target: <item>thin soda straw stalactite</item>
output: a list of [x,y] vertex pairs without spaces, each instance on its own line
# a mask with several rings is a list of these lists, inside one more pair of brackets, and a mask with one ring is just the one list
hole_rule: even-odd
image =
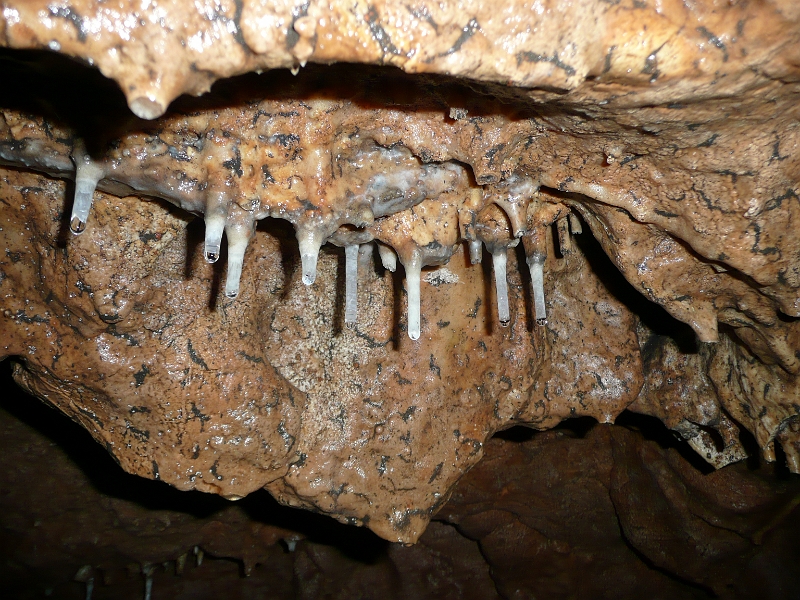
[[213,264],[218,260],[220,255],[222,239],[227,219],[229,207],[229,202],[224,193],[220,191],[214,191],[208,194],[206,201],[206,208],[204,216],[205,226],[204,255],[206,262]]
[[480,264],[482,260],[482,243],[478,240],[471,240],[469,243],[469,247],[470,261],[472,265]]
[[[459,194],[455,221],[443,212],[438,216],[429,207],[423,220],[432,231],[457,231],[456,238],[463,243],[472,264],[481,263],[484,245],[491,256],[499,324],[506,326],[511,322],[511,291],[507,280],[508,251],[522,235],[528,235],[527,223],[520,217],[527,209],[540,184],[526,175],[513,173],[488,186],[474,185],[461,171],[461,165],[404,164],[416,160],[410,151],[399,168],[401,176],[389,177],[384,170],[363,180],[368,192],[379,195],[382,216],[376,217],[372,209],[375,197],[344,194],[327,179],[328,151],[315,152],[313,161],[301,169],[308,180],[296,190],[314,200],[298,200],[305,209],[287,211],[270,196],[260,196],[245,206],[237,194],[246,154],[240,154],[241,144],[219,137],[206,137],[203,167],[207,180],[197,179],[202,193],[198,199],[167,199],[203,216],[205,223],[204,256],[207,262],[216,263],[220,257],[224,237],[227,241],[227,264],[224,295],[232,299],[240,296],[245,257],[257,220],[267,216],[287,219],[294,225],[302,264],[302,282],[309,287],[315,282],[320,250],[328,242],[344,246],[346,259],[344,323],[352,328],[357,323],[359,272],[363,276],[371,263],[360,256],[366,248],[374,249],[369,238],[376,223],[443,194],[442,206],[452,203],[454,185],[466,185]],[[75,165],[76,191],[70,228],[77,234],[85,229],[94,191],[98,186],[123,184],[149,192],[149,180],[134,170],[120,169],[117,163],[138,153],[128,150],[117,153],[113,165],[108,158],[91,157],[79,139],[70,155]],[[418,259],[404,263],[408,296],[408,336],[418,340],[421,333],[421,268],[446,263],[430,254],[432,250],[422,245]],[[528,255],[537,323],[545,322],[543,257]],[[380,260],[386,270],[394,272],[400,259],[400,239],[377,243]],[[581,223],[572,215],[566,215],[557,222],[562,248],[569,248],[563,234],[580,232]],[[341,244],[331,240],[338,228],[344,225],[349,233],[364,232],[366,239],[351,239]],[[496,206],[491,218],[493,225],[481,224],[480,219],[490,205]],[[224,179],[215,171],[221,164],[225,171]],[[488,235],[486,226],[495,231]]]
[[345,282],[346,286],[345,313],[345,324],[352,327],[356,326],[357,320],[358,273],[358,264],[359,244],[352,244],[345,247]]
[[83,143],[79,141],[75,145],[73,159],[76,168],[75,177],[75,192],[70,222],[70,229],[75,236],[82,233],[86,228],[93,201],[93,196],[98,183],[104,176],[104,170],[101,164],[93,161],[86,151]]
[[227,274],[225,290],[225,295],[229,298],[236,298],[239,293],[241,276],[245,253],[255,228],[255,221],[252,214],[238,209],[236,216],[229,216],[225,229],[228,246]]
[[582,227],[581,222],[576,213],[570,212],[568,217],[570,226],[571,233],[574,235],[578,235],[582,234]]
[[390,247],[384,244],[376,242],[377,244],[379,254],[383,267],[390,272],[395,272],[397,264],[397,256],[394,250]]
[[546,325],[547,319],[544,289],[544,266],[547,256],[546,249],[547,237],[547,226],[538,226],[529,230],[522,240],[530,273],[534,306],[534,314],[537,325],[542,326]]
[[492,254],[496,293],[497,297],[498,318],[501,326],[507,327],[510,321],[510,317],[507,280],[506,274],[507,260],[507,252],[506,248],[497,248]]
[[421,332],[420,286],[421,282],[421,269],[422,263],[420,257],[415,254],[411,260],[403,263],[406,273],[406,281],[408,304],[407,314],[408,326],[408,335],[410,339],[415,340],[419,339]]
[[535,316],[537,325],[543,326],[547,324],[547,319],[544,290],[544,274],[543,269],[545,260],[545,256],[540,254],[534,254],[527,261],[529,266],[532,284]]
[[318,230],[310,226],[305,226],[297,225],[296,232],[301,259],[302,271],[302,282],[307,286],[312,285],[316,279],[318,256],[323,241],[322,236]]

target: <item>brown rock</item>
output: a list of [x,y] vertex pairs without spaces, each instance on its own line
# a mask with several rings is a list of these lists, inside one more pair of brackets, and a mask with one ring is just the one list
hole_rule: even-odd
[[153,597],[317,597],[459,598],[604,596],[676,598],[707,597],[711,592],[722,598],[792,598],[798,582],[797,482],[763,466],[755,470],[740,463],[717,472],[697,467],[699,459],[655,421],[626,415],[627,426],[592,426],[585,420],[573,421],[574,426],[536,434],[518,428],[486,443],[486,458],[460,481],[452,497],[413,547],[390,544],[366,530],[343,526],[327,518],[279,506],[261,490],[234,504],[215,496],[174,490],[160,482],[134,477],[112,467],[107,454],[67,418],[17,393],[1,400],[0,439],[6,485],[0,495],[2,578],[5,593],[13,598],[83,597],[91,579],[93,598],[141,598],[147,570],[151,575]]
[[[762,594],[777,598],[791,597],[798,573],[790,551],[772,567],[772,574],[755,573],[766,566],[763,534],[780,522],[787,528],[795,527],[790,515],[797,512],[793,492],[779,498],[763,476],[740,464],[705,475],[673,449],[668,449],[620,427],[604,428],[597,426],[577,440],[567,431],[544,432],[521,444],[496,438],[487,445],[487,458],[464,478],[439,516],[456,524],[467,537],[478,540],[502,597],[632,597],[677,598],[717,596],[727,599]],[[769,579],[773,582],[761,590],[757,587]]]
[[[4,70],[21,83],[0,96],[0,197],[4,256],[0,256],[3,355],[23,358],[15,376],[25,387],[82,423],[129,472],[236,499],[265,486],[278,500],[368,526],[386,539],[414,542],[459,480],[478,461],[491,434],[519,423],[545,430],[572,416],[611,422],[627,407],[662,418],[716,467],[744,458],[736,424],[752,432],[767,460],[774,460],[777,439],[794,471],[799,470],[800,262],[797,144],[798,11],[789,3],[612,4],[588,1],[548,3],[525,19],[513,16],[516,4],[400,7],[389,4],[158,3],[4,3],[0,42],[13,49],[48,49],[85,59],[119,84],[137,120],[93,74],[43,55],[4,51]],[[362,257],[356,280],[346,282],[344,254],[320,245],[363,246],[377,239],[389,266],[392,246],[404,267],[407,285]],[[669,338],[680,325],[639,302],[599,256],[596,243],[570,239],[580,229],[589,230],[629,284],[697,333],[697,350]],[[295,78],[282,71],[225,82],[204,98],[173,101],[181,92],[204,93],[216,79],[257,69],[304,66],[307,61],[391,64],[424,78],[366,66],[308,66]],[[73,82],[81,101],[60,98],[49,76]],[[224,229],[227,246],[226,280],[216,262]],[[495,266],[474,267],[482,242]],[[358,300],[358,322],[343,315],[345,301]],[[532,305],[543,294],[546,299],[546,320]]]

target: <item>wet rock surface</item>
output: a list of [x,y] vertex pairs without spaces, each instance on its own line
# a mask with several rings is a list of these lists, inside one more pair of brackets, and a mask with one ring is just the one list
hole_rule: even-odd
[[532,9],[512,0],[489,4],[477,1],[455,4],[422,1],[412,6],[383,1],[347,3],[298,0],[203,0],[191,3],[171,0],[142,3],[124,0],[109,4],[100,0],[68,0],[55,5],[43,0],[4,0],[0,34],[4,46],[21,49],[47,49],[86,60],[119,84],[133,112],[144,118],[158,118],[180,93],[202,94],[218,79],[258,70],[304,67],[308,63],[346,62],[391,65],[412,73],[445,73],[460,77],[539,89],[544,99],[575,91],[577,97],[602,98],[623,96],[621,101],[648,104],[718,96],[720,88],[740,92],[764,78],[790,79],[798,62],[797,6],[790,0],[769,0],[758,3],[603,1],[591,0],[545,0]]
[[[484,299],[488,274],[454,259],[448,267],[456,282],[433,285],[424,305],[431,332],[424,345],[416,345],[399,331],[397,288],[389,273],[367,264],[360,282],[371,299],[357,329],[343,327],[337,290],[342,255],[323,253],[317,287],[313,291],[301,284],[290,232],[257,230],[250,247],[263,255],[250,263],[254,277],[236,301],[226,300],[214,283],[214,267],[204,262],[200,243],[192,243],[192,224],[155,203],[105,196],[94,210],[116,225],[107,229],[94,226],[74,244],[58,248],[59,218],[17,216],[18,222],[51,223],[49,233],[28,226],[24,237],[11,227],[14,210],[5,211],[4,238],[13,255],[34,247],[54,261],[20,260],[7,269],[5,283],[39,280],[38,296],[6,302],[6,322],[20,337],[6,339],[7,354],[38,353],[42,342],[60,350],[43,365],[17,369],[19,383],[75,416],[130,470],[180,486],[239,497],[266,485],[284,502],[303,505],[344,518],[365,519],[385,536],[415,539],[457,479],[480,459],[484,439],[494,430],[517,419],[547,428],[570,416],[590,415],[608,422],[634,398],[640,384],[639,354],[630,316],[588,268],[563,279],[552,296],[569,320],[551,319],[550,360],[535,364],[527,352],[544,332],[525,322],[523,280],[511,270],[518,317],[507,332],[494,323]],[[119,224],[129,218],[131,207],[153,211],[147,219],[152,229],[130,235],[129,253],[156,254],[145,280],[127,283],[123,295],[141,289],[125,322],[108,323],[98,314],[95,299],[121,271],[93,267],[100,247],[116,248]],[[37,175],[6,171],[3,193],[19,211],[59,215],[64,204],[50,204],[64,185]],[[593,328],[598,351],[589,357],[570,347],[588,342],[570,335],[590,303],[603,309]],[[537,376],[553,402],[534,404],[520,394]],[[566,271],[584,258],[577,251],[557,269]],[[585,398],[561,397],[561,390],[585,389]],[[85,338],[94,339],[98,349],[86,352]],[[184,250],[194,246],[195,256],[187,261]],[[437,348],[453,345],[446,355]],[[580,366],[590,360],[592,372]]]
[[[576,416],[611,423],[626,409],[657,417],[683,436],[706,461],[718,468],[746,458],[741,428],[755,436],[755,452],[800,471],[800,277],[797,10],[791,2],[670,4],[585,2],[551,3],[524,21],[506,7],[354,6],[252,2],[136,5],[95,2],[52,4],[5,1],[0,28],[2,77],[19,83],[0,92],[2,357],[19,357],[14,377],[28,390],[77,420],[131,473],[236,500],[264,487],[278,500],[368,527],[390,541],[415,542],[467,471],[477,466],[493,433],[520,424],[544,430]],[[260,69],[302,67],[297,77],[283,70],[222,81],[205,97],[173,100],[182,92],[203,93],[216,79]],[[44,50],[84,59],[119,84],[121,92],[97,73]],[[383,64],[314,66],[311,61]],[[66,99],[59,84],[77,91]]]
[[[142,598],[149,572],[153,597],[190,598],[242,597],[307,598],[530,598],[604,597],[627,598],[793,598],[800,579],[797,563],[800,484],[781,467],[740,463],[715,472],[655,420],[624,413],[618,425],[593,425],[590,419],[570,421],[570,427],[539,433],[515,428],[487,442],[484,460],[460,481],[451,497],[414,547],[388,543],[365,529],[343,526],[328,518],[280,506],[262,490],[237,503],[197,492],[179,492],[164,484],[122,473],[84,431],[63,416],[19,393],[4,397],[0,418],[4,479],[0,501],[0,549],[4,595],[15,598],[84,598],[90,578],[94,598]],[[10,384],[8,362],[3,365],[3,384]]]

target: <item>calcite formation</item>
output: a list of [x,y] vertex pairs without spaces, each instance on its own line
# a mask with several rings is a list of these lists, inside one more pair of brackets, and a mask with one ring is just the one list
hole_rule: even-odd
[[335,3],[202,0],[198,2],[5,1],[0,26],[5,87],[0,96],[2,343],[1,357],[18,356],[15,375],[20,384],[81,422],[129,472],[236,499],[264,486],[280,501],[367,526],[387,539],[413,543],[463,474],[480,460],[485,440],[495,432],[519,424],[545,430],[570,417],[589,416],[608,424],[626,409],[658,417],[717,468],[746,457],[739,428],[750,431],[767,461],[782,453],[793,472],[800,472],[800,167],[797,156],[800,10],[793,2],[600,2]]

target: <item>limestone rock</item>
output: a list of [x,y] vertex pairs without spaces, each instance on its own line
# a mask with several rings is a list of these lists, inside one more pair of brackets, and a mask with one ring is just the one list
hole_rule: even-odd
[[[0,357],[20,357],[15,377],[24,387],[81,422],[129,472],[236,499],[265,486],[278,500],[367,526],[386,539],[415,542],[457,481],[478,463],[490,435],[519,423],[542,430],[581,415],[612,423],[626,408],[656,416],[689,440],[706,460],[719,467],[744,458],[738,427],[750,430],[768,461],[779,442],[793,471],[800,469],[798,378],[800,371],[800,172],[797,159],[800,14],[790,1],[753,3],[544,2],[540,13],[525,11],[516,2],[420,5],[250,2],[6,2],[0,19],[0,77],[19,83],[0,92],[0,151],[2,347]],[[83,59],[119,85],[122,95],[94,72],[41,49]],[[221,81],[202,98],[176,97],[206,92],[218,78],[288,67]],[[689,326],[698,340],[681,344],[681,322]],[[377,242],[383,268],[369,257]]]

